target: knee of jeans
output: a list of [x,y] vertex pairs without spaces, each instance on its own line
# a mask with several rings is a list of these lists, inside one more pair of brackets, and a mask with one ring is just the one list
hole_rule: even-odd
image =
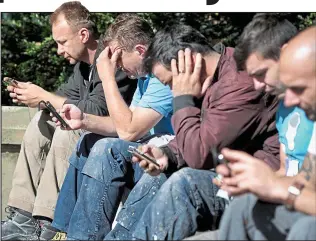
[[184,187],[186,187],[187,180],[189,176],[188,176],[190,168],[184,168],[172,174],[169,178],[164,184],[161,189],[164,191],[171,191],[171,195],[173,194],[172,190],[179,190],[177,191],[183,190]]
[[104,180],[104,175],[108,176],[111,175],[111,172],[115,171],[118,164],[112,155],[111,148],[116,141],[117,141],[116,138],[104,138],[100,140],[99,140],[94,144],[83,168],[82,173],[87,175],[99,181],[103,182]]

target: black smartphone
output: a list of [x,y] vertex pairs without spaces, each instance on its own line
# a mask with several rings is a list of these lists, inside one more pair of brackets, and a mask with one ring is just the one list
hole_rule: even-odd
[[5,77],[3,81],[8,87],[10,85],[14,87],[18,87],[18,82],[14,79],[7,77],[6,78]]
[[46,102],[42,100],[42,101],[39,102],[39,104],[44,104],[44,105],[49,111],[50,112],[52,113],[54,117],[56,117],[61,124],[63,128],[70,128],[68,124],[66,122],[58,113],[52,104],[48,101]]
[[128,148],[128,152],[129,152],[138,157],[142,159],[144,159],[152,163],[158,167],[159,169],[160,167],[160,166],[157,162],[156,160],[155,160],[151,157],[142,152],[135,147],[133,146],[129,146]]
[[220,153],[217,149],[218,148],[212,148],[211,151],[213,159],[213,164],[215,169],[219,164],[224,164],[229,169],[229,173],[231,173],[231,170],[229,166],[228,165],[229,162],[224,158],[223,154]]

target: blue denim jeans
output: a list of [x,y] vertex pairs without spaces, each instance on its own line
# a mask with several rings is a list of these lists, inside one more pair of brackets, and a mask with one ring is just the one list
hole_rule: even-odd
[[179,240],[192,235],[198,230],[214,229],[218,226],[219,220],[225,208],[227,201],[215,195],[219,189],[211,183],[216,174],[212,171],[184,168],[172,174],[168,181],[165,175],[161,175],[157,177],[151,177],[144,175],[130,194],[117,218],[117,224],[113,230],[105,237],[105,240],[113,239],[126,240],[136,239],[145,240]]
[[[219,240],[283,240],[287,239],[291,240],[295,239],[306,240],[315,240],[316,231],[315,233],[316,218],[296,211],[290,211],[283,205],[260,201],[254,194],[245,194],[233,200],[223,216],[220,225]],[[311,226],[314,228],[309,229]]]
[[67,233],[67,239],[92,240],[100,240],[109,232],[124,191],[124,187],[133,187],[135,183],[139,180],[143,173],[142,169],[138,165],[131,162],[131,155],[127,150],[130,145],[138,147],[139,143],[129,142],[116,138],[105,138],[94,141],[94,145],[90,143],[92,137],[82,137],[78,146],[84,147],[71,156],[69,175],[61,190],[55,212],[55,216],[53,226]]

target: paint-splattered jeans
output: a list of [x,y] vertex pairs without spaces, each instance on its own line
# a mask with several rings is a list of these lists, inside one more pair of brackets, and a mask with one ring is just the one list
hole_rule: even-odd
[[[151,177],[145,173],[138,183],[130,194],[117,218],[117,224],[113,230],[105,237],[105,240],[113,239],[122,240],[140,239],[143,240],[181,240],[186,237],[193,235],[198,229],[203,230],[215,228],[218,226],[219,220],[225,208],[227,201],[216,196],[218,188],[211,183],[216,174],[212,171],[184,168],[172,174],[168,181],[164,174],[157,177]],[[156,181],[156,185],[152,184]]]
[[140,178],[143,172],[139,165],[131,162],[131,155],[127,150],[129,145],[138,146],[140,143],[129,142],[116,138],[105,138],[101,136],[90,133],[82,137],[77,144],[76,153],[73,153],[70,159],[70,166],[60,193],[55,212],[55,217],[53,222],[53,226],[67,233],[67,239],[92,240],[100,240],[109,232],[121,199],[125,186],[133,186]]

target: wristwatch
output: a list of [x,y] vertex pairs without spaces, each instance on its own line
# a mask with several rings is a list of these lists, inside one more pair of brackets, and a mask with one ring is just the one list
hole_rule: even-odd
[[292,211],[294,210],[294,203],[297,197],[298,196],[302,193],[301,192],[305,185],[297,180],[295,180],[293,184],[288,188],[288,196],[285,202],[285,204],[286,208]]

